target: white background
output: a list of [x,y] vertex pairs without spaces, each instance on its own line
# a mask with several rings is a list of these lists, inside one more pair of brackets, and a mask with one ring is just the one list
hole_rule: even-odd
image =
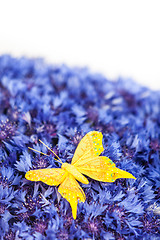
[[94,72],[99,72],[103,74],[108,78],[113,80],[120,76],[127,78],[131,78],[153,89],[160,89],[160,0],[136,0],[132,1],[128,0],[59,0],[0,0],[0,54],[9,53],[16,57],[24,55],[30,57],[42,57],[51,63],[65,63],[70,66],[87,66]]

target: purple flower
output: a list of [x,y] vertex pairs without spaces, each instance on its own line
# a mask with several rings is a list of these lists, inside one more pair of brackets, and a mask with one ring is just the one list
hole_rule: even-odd
[[[70,68],[65,65],[54,66],[46,64],[42,59],[14,58],[8,55],[2,55],[0,59],[0,169],[0,238],[4,240],[13,239],[37,240],[49,239],[131,239],[156,240],[160,239],[159,224],[160,172],[160,145],[159,141],[160,131],[159,105],[160,101],[160,92],[147,89],[130,80],[119,79],[113,83],[100,74],[93,74],[86,68]],[[40,182],[36,183],[27,181],[24,176],[28,170],[52,167],[60,167],[53,154],[39,142],[39,138],[53,149],[63,162],[70,163],[78,143],[86,133],[93,130],[101,131],[103,135],[104,155],[110,158],[118,167],[131,173],[136,177],[136,181],[129,179],[118,179],[112,183],[104,183],[89,179],[89,185],[81,184],[86,196],[86,202],[78,204],[77,219],[73,220],[70,206],[68,202],[58,194],[57,188]],[[27,148],[30,147],[47,154],[47,156],[32,151]]]
[[16,126],[9,122],[8,118],[7,120],[3,121],[3,119],[0,123],[0,140],[1,142],[9,140],[15,135],[16,131]]

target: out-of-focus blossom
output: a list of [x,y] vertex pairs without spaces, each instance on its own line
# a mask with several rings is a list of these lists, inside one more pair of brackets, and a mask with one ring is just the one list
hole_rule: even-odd
[[[2,55],[0,59],[0,239],[5,240],[23,239],[21,240],[68,239],[127,239],[160,240],[160,234],[160,150],[160,92],[150,90],[130,80],[119,79],[115,82],[111,82],[101,75],[92,73],[86,68],[70,68],[65,65],[56,66],[48,65],[41,59],[14,58],[8,55]],[[136,177],[136,181],[129,179],[118,179],[112,183],[102,183],[89,178],[89,185],[81,184],[86,196],[86,202],[78,204],[77,219],[73,220],[69,204],[58,192],[56,187],[47,186],[43,183],[30,182],[24,178],[26,171],[33,169],[38,169],[50,167],[61,167],[51,152],[39,142],[39,138],[53,149],[63,162],[71,162],[75,150],[79,142],[86,133],[93,130],[101,131],[103,135],[104,155],[112,159],[118,167],[131,173]],[[41,155],[37,152],[33,152],[27,148],[33,148],[49,156]]]

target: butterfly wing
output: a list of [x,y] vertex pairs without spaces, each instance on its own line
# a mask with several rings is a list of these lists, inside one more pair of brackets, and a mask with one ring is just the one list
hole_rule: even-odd
[[86,175],[96,180],[104,182],[114,182],[116,179],[121,178],[135,178],[133,175],[127,172],[116,167],[114,163],[107,157],[103,156],[97,156],[99,157],[94,157],[86,159],[85,163],[80,163],[76,165],[77,170],[81,173]]
[[133,178],[135,179],[133,175],[127,172],[120,169],[116,168],[115,164],[108,158],[103,156],[99,156],[104,149],[102,144],[102,140],[103,136],[101,132],[93,131],[91,131],[84,136],[78,145],[72,160],[72,163],[80,173],[84,174],[96,180],[106,182],[112,182],[116,180],[118,178]]
[[45,169],[31,170],[26,173],[25,178],[31,181],[41,181],[45,183],[50,186],[55,185],[55,186],[60,185],[58,189],[58,191],[70,204],[71,205],[73,218],[76,219],[77,213],[77,207],[78,201],[80,202],[84,202],[86,198],[83,190],[75,179],[72,175],[68,173],[64,170],[60,168],[47,168]]
[[31,181],[41,181],[48,185],[53,186],[53,185],[56,186],[60,184],[65,178],[67,174],[65,170],[60,168],[47,168],[43,169],[33,170],[28,171],[25,175],[25,178]]
[[82,139],[78,145],[74,155],[72,159],[72,163],[75,167],[78,163],[82,163],[85,162],[85,159],[97,156],[101,154],[101,151],[102,153],[104,149],[102,144],[102,140],[103,136],[101,132],[96,131],[92,131],[88,133],[82,138]]
[[73,218],[76,219],[77,213],[77,207],[78,201],[80,202],[84,202],[86,198],[83,190],[75,179],[71,174],[68,174],[68,175],[61,184],[58,189],[58,191],[62,196],[62,197],[66,198],[66,199],[70,204],[71,205]]

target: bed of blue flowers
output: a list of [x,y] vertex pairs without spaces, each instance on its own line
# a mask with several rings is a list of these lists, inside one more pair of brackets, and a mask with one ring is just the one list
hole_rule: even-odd
[[[4,54],[0,59],[0,236],[2,240],[41,240],[45,239],[49,240],[86,239],[118,240],[127,239],[156,240],[160,239],[160,125],[160,91],[152,91],[130,80],[119,79],[114,83],[99,74],[93,74],[85,68],[71,68],[64,65],[49,65],[41,59],[15,58]],[[51,167],[58,167],[53,155],[37,140],[42,140],[55,151],[62,161],[70,163],[78,143],[85,134],[93,130],[100,131],[103,135],[104,156],[108,156],[118,167],[131,173],[135,176],[137,180],[129,179],[119,179],[112,183],[104,183],[89,179],[89,185],[81,184],[86,196],[86,202],[78,204],[77,220],[73,219],[69,203],[57,193],[57,189],[40,182],[32,182],[25,179],[25,173],[30,169],[35,169]],[[46,156],[32,151],[27,148],[31,147],[50,155]]]

